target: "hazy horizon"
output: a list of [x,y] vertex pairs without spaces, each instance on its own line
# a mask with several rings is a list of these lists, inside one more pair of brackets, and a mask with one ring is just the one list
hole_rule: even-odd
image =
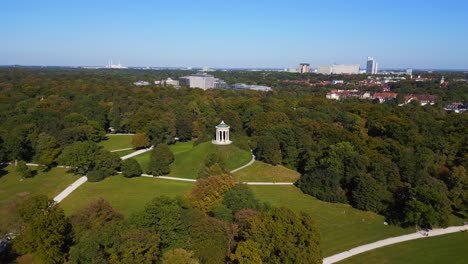
[[367,56],[373,56],[381,69],[441,69],[468,70],[468,18],[465,14],[468,4],[453,0],[441,1],[393,1],[391,5],[366,0],[353,3],[338,0],[325,2],[299,1],[276,3],[268,1],[239,1],[232,3],[213,1],[178,1],[174,3],[158,1],[82,1],[70,3],[66,1],[41,1],[19,0],[0,4],[0,24],[4,37],[0,44],[0,65],[75,66],[103,66],[111,59],[126,66],[238,68],[296,68],[300,62],[310,63],[312,67],[323,64],[360,64],[364,69]]

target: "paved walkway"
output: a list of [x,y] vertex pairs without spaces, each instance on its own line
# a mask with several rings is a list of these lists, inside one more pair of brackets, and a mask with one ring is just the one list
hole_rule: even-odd
[[255,155],[252,154],[252,159],[246,164],[236,169],[230,171],[230,173],[234,173],[247,167],[252,165],[255,161]]
[[69,195],[80,186],[85,183],[88,179],[86,176],[83,176],[73,183],[58,195],[55,198],[54,196],[54,201],[57,203],[59,203]]
[[176,177],[164,176],[156,176],[148,174],[141,174],[140,176],[146,177],[157,178],[169,180],[178,181],[194,182],[198,181],[196,179],[180,178]]
[[150,147],[145,149],[138,150],[122,157],[120,158],[123,160],[128,159],[135,156],[142,154],[149,151],[153,149],[153,146]]
[[131,150],[134,148],[124,148],[122,149],[112,150],[109,152],[119,152],[122,151]]
[[[454,226],[442,229],[435,229],[428,232],[423,233],[419,232],[381,240],[376,242],[360,246],[352,249],[323,259],[323,264],[331,264],[361,253],[382,247],[406,241],[424,238],[436,236],[464,231],[468,230],[468,224],[463,226]],[[425,233],[429,234],[426,237]]]

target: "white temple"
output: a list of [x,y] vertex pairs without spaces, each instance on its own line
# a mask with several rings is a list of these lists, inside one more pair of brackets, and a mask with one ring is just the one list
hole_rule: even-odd
[[233,142],[229,140],[229,129],[230,127],[222,121],[221,123],[216,126],[216,135],[214,140],[212,140],[212,143],[218,145],[228,145],[232,143]]

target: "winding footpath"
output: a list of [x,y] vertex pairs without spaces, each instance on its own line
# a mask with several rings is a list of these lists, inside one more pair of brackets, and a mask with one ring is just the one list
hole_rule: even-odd
[[[61,201],[67,197],[74,191],[88,180],[87,176],[83,176],[74,182],[59,194],[53,199],[56,203],[60,203]],[[153,147],[152,145],[150,148],[144,149],[139,150],[131,153],[125,156],[121,157],[122,160],[124,160],[149,151],[154,148]],[[28,164],[26,165],[34,166],[38,166],[38,164]]]
[[447,228],[441,229],[434,229],[423,233],[417,232],[410,234],[385,239],[372,243],[360,246],[349,250],[323,259],[323,264],[330,264],[335,263],[355,255],[372,250],[390,245],[407,241],[412,240],[442,235],[464,231],[468,231],[468,224],[463,226],[452,226]]
[[255,157],[256,159],[255,155],[251,154],[252,155],[252,159],[246,164],[240,167],[230,171],[231,175],[232,174],[238,171],[250,166],[255,162]]
[[[68,196],[75,190],[83,184],[88,180],[87,176],[83,176],[73,183],[53,199],[57,203],[59,203]],[[165,176],[156,176],[147,174],[143,174],[140,176],[147,177],[156,178],[168,180],[179,181],[192,182],[196,182],[196,179],[192,179],[175,177]],[[252,185],[294,185],[290,182],[242,182],[243,184]],[[153,146],[145,149],[138,150],[122,157],[120,159],[125,160],[144,153],[149,151],[153,149]],[[247,167],[251,166],[255,161],[255,155],[252,154],[252,159],[246,164],[240,167],[230,171],[230,173],[234,173]],[[33,166],[38,166],[38,164],[27,164]],[[120,149],[115,151],[121,151]]]

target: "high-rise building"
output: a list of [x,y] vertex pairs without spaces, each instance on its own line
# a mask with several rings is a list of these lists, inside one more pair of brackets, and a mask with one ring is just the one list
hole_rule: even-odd
[[310,64],[306,63],[301,63],[300,65],[299,63],[298,72],[301,73],[309,73],[310,71]]
[[367,60],[367,64],[366,73],[369,75],[373,75],[377,74],[378,70],[378,64],[372,57],[368,57]]

